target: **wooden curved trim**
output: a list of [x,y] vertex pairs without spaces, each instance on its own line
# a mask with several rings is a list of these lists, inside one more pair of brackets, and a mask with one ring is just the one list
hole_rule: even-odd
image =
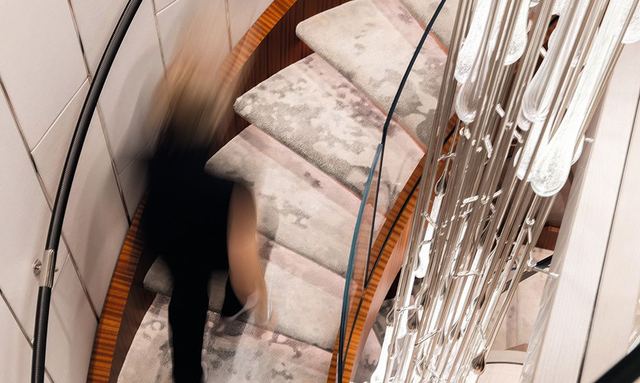
[[[153,297],[140,286],[142,278],[150,266],[152,260],[145,259],[143,252],[143,242],[138,229],[145,203],[141,203],[136,212],[123,244],[109,287],[96,333],[87,379],[88,382],[115,382],[135,332]],[[238,89],[238,96],[282,69],[312,53],[295,35],[295,28],[300,21],[342,3],[347,0],[318,0],[308,1],[286,0],[274,0],[231,52],[231,76],[243,76],[243,86]],[[231,124],[226,142],[243,130],[249,124],[234,113],[231,107],[227,112],[230,118]],[[134,318],[129,318],[126,314],[136,304]]]
[[139,229],[140,218],[144,209],[144,203],[141,203],[138,207],[124,241],[110,284],[107,296],[103,308],[94,343],[87,380],[89,382],[109,382],[112,368],[112,363],[127,301],[129,297],[131,288],[142,253],[143,245]]

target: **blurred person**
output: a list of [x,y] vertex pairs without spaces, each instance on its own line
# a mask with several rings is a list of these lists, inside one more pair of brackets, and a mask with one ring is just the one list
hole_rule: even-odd
[[208,286],[213,270],[225,270],[229,273],[221,316],[234,318],[242,312],[249,311],[258,324],[265,324],[271,319],[265,280],[256,240],[256,206],[251,192],[245,185],[208,173],[204,168],[213,148],[220,148],[226,133],[223,128],[229,125],[225,112],[230,110],[238,83],[229,83],[228,68],[233,65],[219,53],[229,51],[222,45],[229,43],[212,32],[214,25],[225,22],[214,8],[198,9],[198,15],[185,30],[177,52],[157,90],[149,121],[149,127],[159,131],[153,154],[147,163],[148,191],[142,226],[147,248],[165,261],[169,268],[173,279],[173,290],[169,307],[169,321],[171,336],[174,382],[202,382],[203,374],[201,359],[204,330],[209,301]]

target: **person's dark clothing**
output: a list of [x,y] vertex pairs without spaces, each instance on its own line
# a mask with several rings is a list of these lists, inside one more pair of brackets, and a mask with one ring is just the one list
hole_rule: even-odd
[[[148,164],[148,194],[142,225],[147,249],[165,260],[170,270],[173,280],[173,290],[169,307],[169,322],[171,331],[174,380],[179,383],[196,383],[202,380],[201,354],[208,304],[208,283],[213,270],[227,271],[229,267],[227,248],[227,227],[230,197],[235,183],[207,173],[204,168],[208,154],[206,150],[191,150],[183,153],[173,150],[163,150],[159,148]],[[243,307],[227,282],[224,304],[222,311],[223,316],[231,316]]]

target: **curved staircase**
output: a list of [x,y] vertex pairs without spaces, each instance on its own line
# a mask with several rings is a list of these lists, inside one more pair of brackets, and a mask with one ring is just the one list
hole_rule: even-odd
[[[381,134],[385,116],[406,67],[436,2],[413,0],[355,0],[317,15],[299,24],[296,33],[315,53],[280,71],[239,98],[235,104],[235,111],[252,124],[211,158],[206,167],[213,172],[240,179],[252,185],[257,203],[260,252],[265,264],[267,283],[278,320],[273,333],[240,320],[219,325],[217,312],[221,307],[226,275],[213,277],[209,315],[203,352],[207,379],[211,382],[325,382],[337,334],[350,245],[362,192]],[[445,60],[445,49],[436,36],[427,41],[403,94],[388,134],[378,202],[379,224],[424,154],[426,131],[430,128]],[[119,382],[169,382],[171,374],[167,321],[167,312],[171,283],[166,266],[156,260],[145,278],[145,287],[158,294],[136,335],[119,376]],[[447,40],[452,24],[446,16],[455,13],[456,1],[450,1],[443,20],[436,24],[435,33]]]

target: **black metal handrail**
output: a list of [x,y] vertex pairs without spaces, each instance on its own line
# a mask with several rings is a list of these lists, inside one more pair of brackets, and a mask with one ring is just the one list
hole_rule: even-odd
[[51,296],[56,261],[64,219],[72,185],[85,139],[103,87],[117,53],[142,0],[129,0],[110,38],[92,81],[75,129],[64,165],[58,187],[47,236],[43,261],[43,269],[40,279],[36,312],[31,369],[31,383],[40,383],[44,382],[48,321]]

